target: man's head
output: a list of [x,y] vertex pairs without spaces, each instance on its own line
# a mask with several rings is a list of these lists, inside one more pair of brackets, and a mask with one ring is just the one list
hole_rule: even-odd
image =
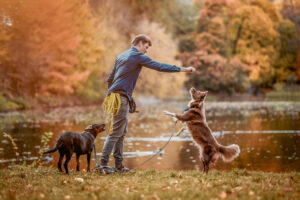
[[150,37],[147,37],[149,36],[142,34],[138,34],[140,35],[136,35],[134,39],[133,39],[131,43],[132,43],[132,45],[138,49],[138,51],[144,54],[146,54],[149,47],[152,45]]

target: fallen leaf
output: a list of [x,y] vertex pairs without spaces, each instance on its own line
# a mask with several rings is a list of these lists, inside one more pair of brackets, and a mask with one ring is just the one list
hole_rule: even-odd
[[168,190],[172,187],[168,186],[165,186],[161,189],[164,190]]
[[298,183],[294,178],[292,175],[290,178],[293,182]]
[[197,179],[193,181],[195,182],[193,183],[199,183],[201,182]]
[[81,183],[85,182],[84,181],[84,179],[82,178],[75,178],[75,181],[77,181]]
[[237,186],[239,187],[235,187],[234,190],[239,191],[240,191],[244,188],[241,186]]
[[290,187],[286,187],[285,190],[287,192],[292,192],[293,190],[294,189]]
[[223,192],[219,194],[219,196],[222,200],[223,199],[227,198],[227,193],[223,191]]
[[31,191],[32,189],[32,185],[28,184],[30,185],[27,185],[27,190]]
[[160,200],[159,196],[156,194],[149,196],[150,199]]

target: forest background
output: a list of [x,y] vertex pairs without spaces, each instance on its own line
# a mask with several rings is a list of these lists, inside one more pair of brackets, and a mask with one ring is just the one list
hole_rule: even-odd
[[24,109],[39,106],[61,106],[97,104],[103,100],[107,89],[106,78],[112,67],[116,56],[130,47],[130,41],[136,34],[143,33],[152,37],[153,44],[148,55],[155,60],[180,66],[195,66],[197,73],[186,75],[182,73],[166,74],[144,68],[135,91],[135,97],[143,96],[164,99],[182,98],[186,89],[192,86],[208,91],[217,97],[240,97],[244,95],[255,97],[264,97],[269,94],[284,95],[291,92],[300,98],[300,2],[295,0],[279,0],[275,1],[263,0],[171,0],[160,1],[144,0],[62,0],[58,1],[48,0],[0,0],[0,110],[9,110]]

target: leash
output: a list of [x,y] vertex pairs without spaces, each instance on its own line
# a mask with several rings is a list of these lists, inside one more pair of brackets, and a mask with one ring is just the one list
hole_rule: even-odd
[[96,148],[94,143],[93,145],[94,153],[95,163],[96,161],[96,166],[98,166],[98,161],[96,153]]
[[138,169],[139,168],[145,164],[146,163],[153,159],[156,155],[160,154],[162,151],[168,144],[171,140],[174,135],[175,134],[177,121],[175,121],[172,133],[170,137],[166,143],[151,157],[147,159],[136,167],[131,170],[131,171],[134,170]]
[[[146,163],[153,159],[156,155],[160,154],[163,150],[168,144],[171,140],[174,135],[175,134],[177,121],[175,121],[172,133],[169,139],[168,140],[154,155],[147,159],[136,167],[131,170],[135,170],[139,168],[145,164]],[[98,161],[96,153],[96,148],[94,143],[93,145],[94,153],[95,163],[96,161],[96,166],[98,166]]]

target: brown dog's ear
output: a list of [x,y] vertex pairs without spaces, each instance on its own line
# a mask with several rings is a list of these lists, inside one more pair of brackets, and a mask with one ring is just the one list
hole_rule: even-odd
[[93,129],[93,125],[88,125],[85,129],[85,131],[91,131]]

